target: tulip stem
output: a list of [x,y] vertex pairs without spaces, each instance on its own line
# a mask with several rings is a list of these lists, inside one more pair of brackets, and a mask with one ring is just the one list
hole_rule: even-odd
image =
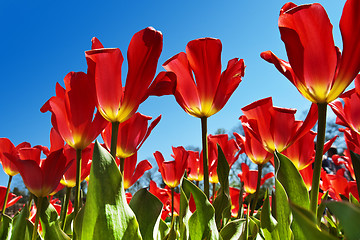
[[209,199],[209,181],[208,162],[208,152],[207,133],[207,117],[201,117],[201,121],[202,137],[203,158],[203,162],[204,180],[204,192],[208,199]]
[[124,164],[125,158],[120,158],[120,169],[122,176],[124,172]]
[[315,215],[316,217],[317,213],[317,212],[319,188],[320,176],[322,164],[323,152],[324,145],[325,139],[326,123],[326,119],[327,103],[318,103],[318,126],[317,133],[316,152],[314,164],[313,176],[312,183],[310,202],[310,209]]
[[60,217],[61,227],[62,231],[63,229],[64,231],[66,218],[67,214],[67,211],[71,194],[72,187],[66,187],[66,191],[62,205]]
[[7,202],[10,189],[11,182],[12,180],[12,176],[9,175],[8,183],[7,188],[7,190],[5,196],[3,205],[2,210],[1,221],[3,217],[3,216],[5,213]]
[[76,149],[76,162],[77,166],[76,179],[76,193],[74,205],[74,217],[76,216],[79,210],[80,206],[80,195],[81,185],[80,187],[81,181],[81,156],[82,150],[80,149]]
[[119,126],[120,123],[118,122],[112,122],[112,126],[111,139],[111,147],[110,152],[114,159],[115,161],[116,157],[116,154],[117,142]]
[[174,215],[174,188],[171,188],[171,223],[173,221]]
[[33,232],[32,236],[32,240],[35,240],[36,238],[39,220],[41,210],[43,199],[43,197],[38,197],[36,206],[37,208],[35,220]]
[[215,200],[216,186],[216,185],[214,182],[212,185],[213,190],[212,199],[213,203]]
[[244,182],[240,182],[241,185],[240,186],[239,201],[239,206],[237,218],[239,219],[243,217],[242,216],[243,211],[242,213],[243,202],[244,186]]
[[258,170],[257,185],[254,200],[253,198],[253,203],[251,207],[250,217],[251,216],[252,216],[255,210],[255,208],[257,204],[260,188],[261,179],[263,166],[262,164],[258,164]]

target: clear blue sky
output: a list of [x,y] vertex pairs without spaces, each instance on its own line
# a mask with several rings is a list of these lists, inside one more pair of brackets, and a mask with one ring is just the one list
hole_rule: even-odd
[[[214,133],[219,127],[230,131],[238,125],[242,107],[258,99],[272,96],[274,105],[278,106],[298,109],[298,118],[304,117],[301,113],[309,108],[310,103],[301,96],[293,85],[271,65],[263,60],[259,56],[262,51],[271,50],[281,58],[287,59],[285,49],[280,37],[277,22],[280,9],[286,1],[275,0],[271,1],[254,1],[248,0],[226,1],[119,1],[63,1],[59,2],[45,1],[21,1],[3,1],[0,8],[0,19],[1,33],[0,44],[2,48],[0,62],[1,75],[0,104],[1,113],[0,122],[0,137],[8,137],[15,145],[26,140],[33,145],[39,144],[49,146],[50,113],[41,113],[40,108],[55,92],[56,81],[63,85],[63,79],[69,71],[86,71],[87,67],[84,52],[91,48],[91,38],[95,36],[107,47],[118,47],[126,57],[127,48],[133,34],[146,27],[151,26],[163,33],[164,39],[163,51],[159,61],[158,73],[163,70],[161,66],[167,59],[184,50],[187,43],[195,38],[208,37],[220,38],[223,45],[222,60],[224,68],[229,60],[235,57],[243,58],[246,64],[245,77],[225,107],[217,114],[208,119],[208,133]],[[173,96],[150,97],[139,109],[141,113],[155,117],[162,113],[162,119],[139,152],[139,160],[153,157],[154,151],[161,151],[166,159],[170,160],[171,146],[201,146],[200,120],[185,113],[176,102]],[[319,0],[327,11],[334,28],[334,36],[336,45],[342,48],[339,26],[344,0],[335,1]],[[6,185],[8,176],[0,169],[0,185]],[[127,68],[127,62],[123,63],[123,73]],[[296,4],[312,3],[300,0]]]

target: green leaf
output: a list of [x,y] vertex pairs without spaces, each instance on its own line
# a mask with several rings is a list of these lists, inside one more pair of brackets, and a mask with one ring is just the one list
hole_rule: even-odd
[[44,239],[47,240],[57,239],[58,240],[70,240],[70,238],[60,229],[59,218],[58,214],[53,206],[51,205],[46,197],[43,197],[41,201],[42,201],[40,212],[40,219],[42,227]]
[[169,226],[161,219],[160,218],[159,231],[157,237],[159,239],[164,239],[167,234],[168,234],[169,230]]
[[221,185],[220,189],[218,190],[216,199],[214,201],[213,205],[215,209],[215,219],[218,229],[221,229],[221,225],[222,225],[225,219],[222,217],[224,216],[228,219],[231,214],[231,203],[229,195],[229,173],[230,169],[228,163],[224,154],[221,148],[218,143],[217,147],[218,149],[218,159],[217,172],[219,181]]
[[34,227],[32,223],[28,220],[29,216],[29,212],[28,205],[26,204],[21,211],[13,220],[13,225],[11,237],[11,240],[29,240],[32,238],[32,234]]
[[0,223],[0,239],[3,240],[9,240],[11,236],[12,224],[12,219],[8,216],[5,214],[4,214]]
[[74,212],[72,212],[72,213],[66,216],[65,219],[65,225],[64,232],[71,237],[73,234],[72,225],[74,218]]
[[360,205],[358,200],[351,194],[353,193],[349,193],[349,202],[357,206],[359,206]]
[[180,235],[180,240],[188,240],[189,238],[189,228],[188,221],[192,214],[189,208],[190,193],[189,191],[185,192],[181,186],[180,189],[180,211],[179,215]]
[[139,190],[138,190],[132,198],[130,203],[130,207],[135,214],[139,224],[141,235],[144,240],[148,239],[151,240],[157,239],[157,235],[159,227],[163,205],[159,199],[149,192],[144,188]]
[[351,151],[350,150],[350,154],[352,163],[354,169],[355,177],[356,180],[358,193],[360,193],[360,155]]
[[196,211],[192,215],[189,220],[189,227],[190,237],[192,240],[213,239],[211,240],[219,239],[219,235],[216,224],[215,219],[215,211],[212,205],[207,199],[206,195],[197,187],[192,183],[186,179],[183,179],[182,186],[185,191],[190,191],[194,198],[196,206]]
[[318,208],[317,213],[317,223],[320,224],[321,220],[322,217],[325,210],[326,206],[325,204],[328,197],[328,193],[329,193],[328,191],[322,196],[321,201],[321,202]]
[[128,205],[126,201],[125,193],[123,185],[123,178],[113,158],[107,150],[106,150],[96,141],[94,148],[87,199],[86,203],[82,210],[75,219],[75,232],[78,239],[87,240],[108,239],[106,240],[117,239],[141,239],[139,226],[134,213]]
[[278,223],[278,231],[280,239],[291,239],[290,218],[290,214],[291,212],[290,207],[288,202],[288,198],[286,194],[285,190],[276,177],[275,180],[275,195],[276,215],[276,219]]
[[340,222],[344,230],[344,234],[347,240],[359,239],[360,233],[359,223],[360,215],[360,209],[350,203],[346,202],[340,202],[330,201],[332,202],[327,202],[326,205],[329,209],[335,216]]
[[261,212],[261,229],[263,230],[265,237],[265,239],[273,239],[271,240],[277,239],[275,240],[279,239],[278,231],[277,230],[276,225],[277,227],[277,222],[275,218],[272,215],[270,209],[270,204],[268,190],[266,190],[263,206]]
[[[274,157],[278,159],[280,163],[280,165],[276,175],[276,177],[280,182],[284,188],[289,199],[293,203],[297,205],[301,206],[306,209],[309,209],[310,203],[309,194],[305,184],[299,172],[295,166],[290,159],[283,155],[275,151]],[[291,227],[295,239],[305,239],[305,238],[296,220],[292,222]]]
[[246,222],[246,220],[244,219],[238,219],[234,220],[225,225],[221,231],[220,230],[220,234],[223,240],[236,240],[240,238],[242,232],[243,232]]
[[314,239],[329,240],[333,240],[337,239],[325,232],[320,231],[316,223],[316,218],[314,214],[307,209],[301,207],[294,204],[290,204],[292,211],[294,219],[297,221],[303,234],[306,238],[304,239]]

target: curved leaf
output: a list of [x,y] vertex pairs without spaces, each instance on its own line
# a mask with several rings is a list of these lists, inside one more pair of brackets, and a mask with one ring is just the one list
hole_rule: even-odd
[[239,239],[242,233],[246,223],[246,220],[244,219],[237,219],[230,222],[226,225],[223,228],[220,232],[220,234],[223,240],[235,240]]
[[5,240],[6,240],[10,239],[11,235],[12,225],[12,219],[8,216],[5,214],[1,217],[0,228],[0,239]]

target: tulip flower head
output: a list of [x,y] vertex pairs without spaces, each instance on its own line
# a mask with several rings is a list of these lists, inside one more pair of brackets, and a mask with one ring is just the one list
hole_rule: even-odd
[[286,77],[290,80],[304,97],[314,103],[330,103],[338,97],[354,79],[360,70],[360,18],[357,16],[360,11],[360,5],[358,0],[348,0],[345,4],[340,22],[340,27],[343,43],[343,51],[341,54],[339,49],[335,47],[332,32],[332,26],[325,10],[319,3],[298,6],[293,3],[286,3],[281,10],[278,22],[282,41],[285,45],[289,62],[279,59],[270,51],[261,53],[261,57],[272,64]]
[[[7,208],[15,204],[18,200],[22,198],[22,196],[16,196],[15,194],[11,193],[9,193],[7,201],[6,208]],[[5,195],[7,191],[7,187],[1,186],[0,187],[0,206],[3,206],[4,204]]]
[[187,174],[188,180],[193,181],[202,181],[204,177],[203,168],[203,164],[202,160],[203,160],[198,151],[188,151],[189,157],[188,155],[187,164]]
[[174,188],[179,185],[182,178],[185,172],[185,171],[187,164],[188,152],[182,147],[173,147],[172,149],[173,151],[173,155],[171,156],[175,159],[172,161],[165,161],[165,160],[162,154],[158,151],[154,152],[154,156],[157,162],[159,169],[159,170],[166,185],[171,188]]
[[131,187],[146,171],[151,169],[153,167],[152,166],[148,160],[144,160],[140,162],[137,165],[137,153],[136,153],[131,156],[127,158],[125,158],[124,165],[124,189],[127,189]]
[[[11,141],[9,139],[5,138],[0,138],[0,161],[2,165],[3,169],[6,174],[10,176],[14,176],[19,173],[16,166],[13,161],[13,159],[17,159],[20,157],[19,154],[18,149],[31,147],[30,143],[25,142],[21,143],[15,147]],[[12,157],[7,157],[10,156]]]
[[[247,164],[243,163],[241,165],[242,172],[238,174],[238,176],[244,184],[244,189],[246,193],[252,194],[256,192],[256,187],[258,175],[258,171],[256,170],[249,170],[249,166]],[[274,176],[274,173],[272,172],[268,172],[270,173],[265,174],[265,176],[261,178],[261,182],[260,185],[263,185],[267,179],[268,179]]]
[[211,116],[221,110],[224,106],[241,81],[244,74],[245,65],[243,60],[233,59],[228,62],[227,69],[221,74],[221,57],[222,45],[220,39],[206,38],[192,40],[187,44],[186,53],[182,52],[174,56],[165,62],[163,66],[166,70],[175,73],[177,78],[175,91],[174,95],[179,105],[189,114],[198,118]]

